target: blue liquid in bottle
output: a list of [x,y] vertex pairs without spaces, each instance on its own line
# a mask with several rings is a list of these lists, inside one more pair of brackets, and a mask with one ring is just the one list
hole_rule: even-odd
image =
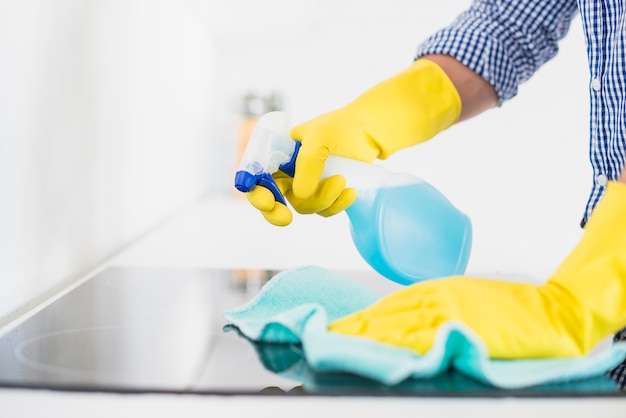
[[360,192],[356,200],[346,211],[350,221],[350,227],[353,241],[362,257],[377,271],[386,278],[404,285],[408,285],[420,281],[464,273],[469,259],[472,240],[472,226],[469,218],[455,207],[448,199],[429,183],[420,181],[407,184],[389,185]]

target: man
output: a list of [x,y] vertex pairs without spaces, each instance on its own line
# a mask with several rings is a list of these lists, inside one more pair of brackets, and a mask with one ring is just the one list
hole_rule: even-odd
[[[594,183],[581,221],[585,234],[578,245],[544,285],[533,286],[471,278],[448,278],[411,286],[369,309],[330,325],[334,331],[360,335],[424,352],[431,346],[437,326],[442,320],[459,319],[470,324],[486,343],[492,356],[502,358],[575,356],[586,354],[602,339],[626,325],[626,228],[619,211],[626,206],[626,174],[622,173],[626,156],[626,7],[621,0],[548,0],[494,1],[477,0],[449,26],[432,35],[418,49],[416,60],[410,67],[373,87],[342,108],[329,112],[293,128],[291,137],[302,142],[294,180],[277,175],[276,182],[296,211],[330,216],[342,211],[354,201],[357,193],[346,186],[341,175],[319,181],[328,153],[366,161],[385,158],[402,149],[424,142],[455,123],[475,116],[516,96],[519,85],[529,79],[538,68],[557,54],[559,41],[566,35],[572,19],[580,12],[587,44],[590,75],[590,158],[594,175]],[[256,187],[247,197],[269,222],[278,225],[287,225],[293,216],[287,207],[275,202],[267,190]],[[411,304],[427,293],[434,308],[433,314],[424,314],[424,307]],[[610,374],[621,386],[626,386],[626,366],[620,366]],[[421,316],[440,318],[423,324],[415,319]],[[498,316],[497,323],[480,321]]]

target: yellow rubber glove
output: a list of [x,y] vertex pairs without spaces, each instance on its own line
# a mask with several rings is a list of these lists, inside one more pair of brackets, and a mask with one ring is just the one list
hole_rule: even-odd
[[450,320],[462,321],[485,342],[491,358],[506,359],[529,358],[568,357],[585,355],[601,341],[626,325],[626,188],[626,184],[610,182],[606,194],[596,208],[586,226],[584,235],[579,243],[544,285],[536,285],[486,279],[460,277],[444,278],[415,284],[392,294],[366,309],[340,319],[329,326],[330,331],[368,338],[393,345],[410,348],[421,355],[430,349],[439,326]]
[[[318,214],[322,216],[332,216],[344,210],[355,200],[357,195],[354,189],[346,188],[346,181],[344,177],[339,175],[332,176],[322,180],[312,196],[307,199],[302,199],[295,196],[292,189],[293,180],[281,171],[273,175],[277,185],[285,197],[299,213],[308,214]],[[254,187],[250,192],[246,193],[248,200],[255,208],[259,210],[267,221],[277,226],[288,226],[294,217],[288,207],[275,200],[273,195],[266,187]]]
[[[319,116],[292,129],[291,136],[302,143],[297,159],[294,180],[280,175],[279,187],[295,210],[300,213],[316,213],[327,217],[343,211],[357,198],[354,190],[345,188],[345,179],[338,175],[320,181],[327,156],[331,154],[372,163],[377,158],[384,159],[399,150],[428,140],[457,121],[461,110],[460,98],[453,84],[443,70],[436,64],[424,58],[414,62],[409,68],[369,89],[352,102],[341,108]],[[271,193],[258,187],[246,195],[253,206],[260,210],[269,222],[281,226],[289,224],[292,216],[288,208],[279,203],[275,203]]]

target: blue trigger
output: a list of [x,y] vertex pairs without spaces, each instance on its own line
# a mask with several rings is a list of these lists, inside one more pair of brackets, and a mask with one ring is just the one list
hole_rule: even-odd
[[258,175],[257,176],[257,185],[264,187],[271,191],[274,196],[275,200],[285,205],[287,204],[281,192],[272,176],[268,173],[263,173]]
[[294,141],[295,143],[294,150],[290,160],[288,162],[284,163],[279,166],[279,170],[283,171],[284,173],[293,178],[295,174],[296,165],[296,161],[299,150],[301,146],[301,141]]
[[253,174],[243,170],[236,171],[235,182],[235,187],[240,191],[245,193],[249,192],[257,185],[264,187],[271,191],[276,201],[286,205],[286,202],[273,178],[269,173]]
[[[287,205],[286,201],[271,174],[266,172],[258,174],[253,174],[245,170],[236,171],[235,182],[235,186],[239,191],[248,192],[257,185],[264,187],[271,191],[275,200],[285,205]],[[301,141],[294,141],[295,143],[293,153],[289,161],[279,166],[279,170],[292,177],[294,176],[295,172],[296,159],[301,145]]]

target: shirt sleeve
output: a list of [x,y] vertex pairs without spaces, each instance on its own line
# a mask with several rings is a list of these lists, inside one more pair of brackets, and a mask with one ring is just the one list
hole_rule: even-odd
[[474,0],[470,8],[458,16],[451,25],[435,33],[424,41],[418,48],[416,58],[429,54],[442,54],[451,55],[492,84],[497,92],[501,103],[514,97],[517,93],[519,85],[530,78],[538,68],[556,55],[558,51],[558,43],[567,33],[571,22],[578,12],[577,0]]

